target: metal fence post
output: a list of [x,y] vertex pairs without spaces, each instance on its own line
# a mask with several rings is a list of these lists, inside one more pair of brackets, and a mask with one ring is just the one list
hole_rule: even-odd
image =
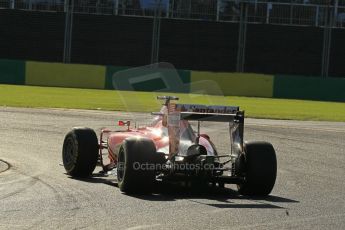
[[153,21],[153,30],[152,39],[151,58],[151,64],[157,63],[159,60],[159,52],[160,34],[160,30],[161,12],[161,1],[163,0],[155,0],[156,4]]
[[316,28],[319,24],[319,14],[320,6],[318,5],[316,7],[315,24]]
[[67,13],[69,5],[69,0],[65,0],[64,3],[64,12]]
[[220,15],[220,8],[221,2],[220,1],[222,0],[216,0],[216,5],[217,3],[216,10],[216,21],[219,21]]
[[334,26],[337,22],[338,8],[339,4],[339,0],[334,0]]
[[191,17],[192,13],[192,0],[189,0],[188,11],[188,17]]
[[334,8],[333,11],[329,3],[327,7],[325,19],[324,34],[323,46],[322,59],[322,64],[321,75],[324,77],[328,77],[329,73],[330,55],[331,44],[332,32],[332,28],[333,28],[336,15],[334,15]]
[[247,32],[247,23],[248,7],[248,3],[246,2],[241,2],[240,9],[239,37],[238,44],[237,64],[236,69],[237,72],[242,72],[244,71],[245,55],[246,34]]
[[29,0],[29,5],[28,6],[29,10],[32,10],[33,3],[32,0]]
[[126,6],[124,0],[121,0],[121,4],[122,12],[121,11],[122,15],[125,15],[126,11]]
[[114,0],[114,15],[118,15],[119,1],[120,0]]
[[290,9],[290,24],[293,24],[293,14],[294,6],[291,2]]
[[65,14],[65,28],[64,45],[63,62],[66,63],[70,63],[71,61],[71,49],[72,37],[73,21],[74,1],[75,0],[65,0],[67,1],[67,5],[66,10],[67,10]]
[[272,3],[268,2],[270,3],[267,3],[266,14],[266,24],[269,24],[270,15],[270,11],[272,7]]
[[169,18],[170,12],[170,0],[167,1],[166,12],[166,18]]
[[[171,18],[174,18],[174,13],[175,5],[175,1],[173,0],[171,0],[172,4],[171,2],[171,13],[170,14]],[[170,2],[170,0],[169,0],[169,4]]]
[[15,0],[10,0],[9,4],[9,8],[12,9],[16,8],[15,7]]

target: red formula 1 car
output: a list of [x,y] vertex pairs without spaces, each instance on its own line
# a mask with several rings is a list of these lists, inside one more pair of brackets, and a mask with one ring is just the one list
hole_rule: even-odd
[[[213,106],[182,104],[172,103],[179,98],[168,96],[162,96],[157,98],[165,101],[160,112],[152,113],[154,117],[152,124],[141,128],[132,128],[129,121],[120,121],[119,126],[127,126],[126,130],[112,131],[106,128],[101,131],[99,140],[93,130],[88,128],[74,128],[66,135],[63,145],[62,156],[64,166],[68,174],[74,177],[87,177],[91,175],[98,163],[102,166],[104,172],[114,171],[117,176],[118,184],[121,191],[134,193],[150,190],[155,181],[179,181],[209,183],[223,187],[225,183],[237,184],[239,193],[249,195],[268,195],[272,190],[276,180],[277,164],[275,151],[271,143],[261,142],[243,142],[244,120],[244,112],[239,110],[238,106]],[[227,123],[231,142],[227,153],[220,154],[208,135],[200,133],[200,123],[206,121]],[[197,131],[193,130],[189,121],[197,121]]]

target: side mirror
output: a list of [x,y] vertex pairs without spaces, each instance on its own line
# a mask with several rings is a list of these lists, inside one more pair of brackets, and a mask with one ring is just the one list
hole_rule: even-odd
[[130,121],[118,121],[118,126],[127,126],[128,131],[130,126]]

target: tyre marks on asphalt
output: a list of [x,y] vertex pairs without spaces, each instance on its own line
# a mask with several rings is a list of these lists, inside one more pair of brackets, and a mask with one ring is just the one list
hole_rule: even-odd
[[5,161],[0,159],[0,173],[7,171],[11,166],[8,162]]
[[[47,222],[51,223],[54,222],[54,215],[56,220],[60,219],[62,217],[67,220],[74,222],[76,218],[77,213],[80,208],[77,198],[79,194],[74,193],[54,182],[54,178],[48,178],[44,175],[44,181],[41,177],[44,172],[34,171],[27,173],[25,169],[25,165],[19,165],[14,163],[12,168],[1,175],[0,182],[1,193],[0,196],[0,201],[2,204],[0,208],[0,216],[2,220],[0,227],[15,228],[36,229],[40,226],[49,226]],[[10,212],[17,212],[16,216],[23,216],[22,220],[14,221],[7,217],[6,213]],[[33,197],[35,198],[30,200],[36,203],[35,208],[29,210],[25,209],[26,204],[28,197]],[[59,227],[59,223],[63,228],[67,222],[57,220],[54,226]],[[29,214],[30,221],[25,221]],[[18,224],[22,221],[22,225]]]
[[30,188],[34,185],[35,185],[37,181],[30,176],[25,175],[24,173],[19,171],[16,164],[12,162],[11,167],[11,169],[2,174],[1,178],[0,179],[0,184],[2,191],[1,195],[0,196],[0,200],[4,200],[5,199],[16,195]]

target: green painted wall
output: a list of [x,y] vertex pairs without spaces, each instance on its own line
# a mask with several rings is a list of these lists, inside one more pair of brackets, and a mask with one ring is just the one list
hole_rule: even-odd
[[221,73],[183,70],[175,70],[171,68],[154,68],[140,67],[136,68],[128,67],[104,66],[73,64],[51,63],[27,61],[9,60],[0,60],[0,84],[5,84],[49,86],[100,89],[113,89],[113,77],[119,90],[151,91],[172,92],[204,94],[240,96],[268,97],[331,101],[345,101],[345,78],[328,78],[312,77],[277,75],[276,76],[259,74],[233,73]]
[[230,73],[222,73],[206,72],[192,71],[191,80],[191,92],[194,93],[203,92],[208,94],[221,95],[243,96],[266,97],[273,97],[273,81],[274,77],[270,75],[254,74]]
[[293,76],[289,76],[277,75],[274,79],[274,91],[273,96],[276,98],[281,98],[304,99],[312,100],[333,101],[345,101],[345,78],[331,78],[311,77]]
[[105,88],[108,89],[126,90],[129,91],[133,90],[138,91],[153,91],[172,92],[189,93],[190,89],[190,85],[191,77],[190,71],[184,70],[177,70],[169,68],[148,68],[147,66],[134,68],[127,67],[123,67],[107,66]]
[[28,85],[51,86],[66,87],[84,88],[99,89],[104,89],[105,81],[105,76],[106,68],[103,66],[87,65],[73,64],[51,63],[36,62],[28,61],[26,64],[26,78],[25,84]]
[[125,67],[111,66],[107,66],[106,69],[105,84],[104,88],[107,89],[111,89],[115,88],[113,86],[112,80],[113,75],[120,71],[123,71],[129,68],[130,67]]
[[25,84],[25,61],[9,60],[0,60],[0,84],[10,84],[21,85]]

